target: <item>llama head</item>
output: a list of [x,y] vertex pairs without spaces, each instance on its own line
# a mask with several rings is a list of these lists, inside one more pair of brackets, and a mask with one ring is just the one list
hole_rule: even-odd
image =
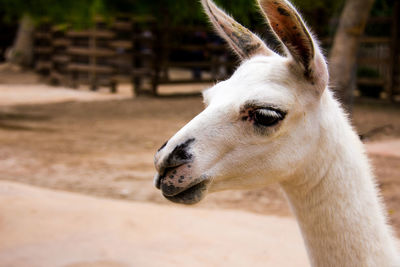
[[318,144],[320,101],[328,82],[327,66],[318,46],[293,6],[285,0],[259,0],[260,7],[274,33],[283,46],[287,56],[281,56],[275,53],[255,35],[228,16],[210,0],[202,0],[202,4],[211,21],[219,33],[243,61],[230,79],[217,84],[203,93],[206,108],[162,146],[155,156],[155,164],[157,171],[154,182],[166,198],[174,202],[190,204],[198,202],[209,192],[230,189],[252,188],[289,179],[295,175]]

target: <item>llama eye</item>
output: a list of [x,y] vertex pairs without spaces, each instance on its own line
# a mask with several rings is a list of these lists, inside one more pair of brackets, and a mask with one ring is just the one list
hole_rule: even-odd
[[281,120],[284,118],[284,114],[278,111],[269,109],[261,108],[263,109],[258,109],[254,111],[254,115],[253,116],[254,121],[257,125],[266,126],[264,127],[272,126],[276,124]]

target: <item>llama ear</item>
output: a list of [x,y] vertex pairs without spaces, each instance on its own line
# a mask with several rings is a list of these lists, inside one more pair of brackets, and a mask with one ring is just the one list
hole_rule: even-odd
[[271,27],[277,36],[285,46],[287,50],[296,62],[304,67],[304,74],[306,78],[311,79],[317,76],[315,72],[316,68],[323,68],[316,71],[317,72],[326,71],[326,64],[324,59],[318,48],[317,44],[315,44],[312,37],[297,11],[295,9],[290,3],[285,0],[258,0],[259,4]]
[[257,54],[272,55],[274,52],[267,48],[263,41],[253,33],[249,30],[237,22],[214,4],[213,0],[200,0],[203,6],[206,13],[219,34],[219,35],[225,39],[235,52],[241,59],[245,59]]

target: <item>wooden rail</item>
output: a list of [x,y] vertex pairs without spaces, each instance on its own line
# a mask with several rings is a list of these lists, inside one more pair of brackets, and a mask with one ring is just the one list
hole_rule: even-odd
[[131,61],[132,42],[131,37],[132,31],[131,20],[117,19],[111,28],[106,28],[102,25],[102,21],[98,20],[94,28],[87,30],[79,31],[66,29],[62,30],[47,24],[39,27],[35,34],[35,69],[47,77],[52,84],[62,84],[73,87],[77,87],[81,84],[89,84],[91,89],[95,90],[101,85],[109,86],[112,92],[116,92],[116,84],[124,74],[128,82],[132,66]]
[[[54,83],[66,84],[75,87],[82,83],[89,83],[93,91],[102,85],[109,86],[114,93],[117,83],[131,81],[135,94],[159,94],[158,87],[162,84],[207,83],[227,78],[233,71],[238,62],[230,53],[225,43],[214,34],[209,27],[199,27],[187,26],[169,27],[167,23],[161,23],[153,18],[142,18],[120,17],[109,27],[98,24],[93,29],[81,31],[72,30],[60,31],[46,25],[40,28],[35,34],[35,69],[44,75],[49,76]],[[380,36],[362,36],[360,51],[357,63],[358,70],[364,70],[364,75],[360,75],[355,81],[362,92],[364,87],[383,87],[384,89],[380,96],[392,100],[400,98],[399,15],[399,1],[395,1],[393,17],[376,17],[370,19],[369,25],[383,25],[386,29],[392,28],[390,35]],[[169,74],[173,70],[185,70],[190,73],[186,79]],[[324,38],[322,42],[326,47],[332,42],[332,38]]]
[[[146,25],[147,27],[142,26],[138,27],[134,40],[134,46],[135,66],[132,72],[134,83],[135,94],[142,94],[149,93],[155,95],[159,95],[158,88],[160,84],[178,84],[209,83],[227,78],[232,72],[237,63],[235,58],[233,58],[223,41],[217,37],[209,28],[203,27],[177,26],[169,28],[164,25],[156,29],[150,30],[155,34],[150,34],[148,29],[152,26]],[[189,77],[184,78],[180,77],[172,78],[170,72],[175,69],[183,69],[189,72]],[[150,88],[144,88],[145,84],[150,85]]]

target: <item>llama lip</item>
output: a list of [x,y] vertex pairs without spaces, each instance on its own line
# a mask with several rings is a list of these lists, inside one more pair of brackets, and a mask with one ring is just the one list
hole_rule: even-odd
[[163,193],[164,197],[173,202],[178,203],[184,204],[188,204],[188,205],[197,203],[203,199],[205,197],[209,182],[206,180],[204,180],[187,188],[175,195],[170,196],[166,195]]
[[156,187],[160,189],[164,197],[173,202],[177,203],[190,204],[194,204],[198,202],[203,199],[206,194],[208,187],[210,179],[205,175],[197,176],[193,176],[192,163],[188,163],[174,168],[169,168],[165,169],[161,175],[156,175],[155,179],[155,183]]

